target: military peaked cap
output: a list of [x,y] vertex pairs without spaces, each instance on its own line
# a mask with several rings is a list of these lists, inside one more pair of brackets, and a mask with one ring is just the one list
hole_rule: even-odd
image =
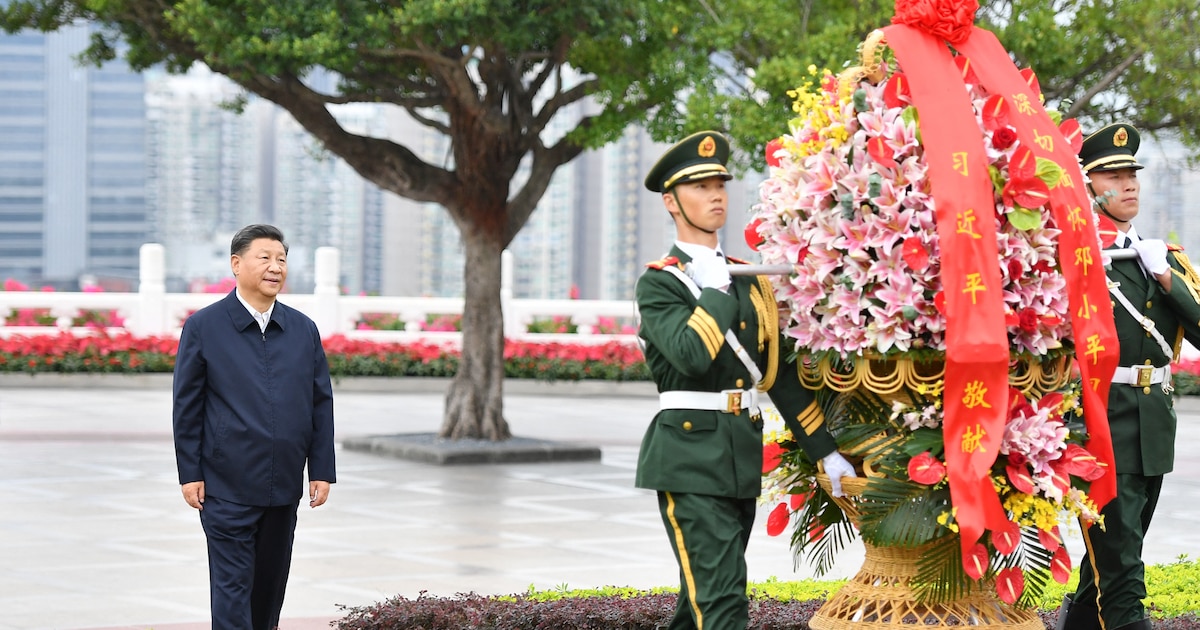
[[714,177],[720,177],[725,180],[733,179],[726,168],[730,151],[728,139],[722,134],[715,131],[702,131],[688,136],[674,145],[662,155],[646,176],[644,183],[647,190],[660,193],[667,192],[674,186],[681,183]]
[[1126,123],[1115,123],[1105,127],[1085,138],[1079,155],[1084,172],[1117,170],[1126,168],[1139,169],[1144,168],[1134,157],[1140,145],[1140,135],[1136,128]]

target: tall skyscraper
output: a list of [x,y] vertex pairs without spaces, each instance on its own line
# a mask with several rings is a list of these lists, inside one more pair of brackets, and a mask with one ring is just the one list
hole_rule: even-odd
[[264,147],[270,146],[275,108],[259,100],[250,100],[241,114],[222,105],[232,103],[243,94],[232,82],[198,65],[185,75],[149,74],[147,81],[147,124],[148,196],[152,210],[151,239],[165,245],[168,283],[176,290],[186,290],[190,284],[214,281],[229,275],[229,241],[236,230],[250,222],[266,221],[269,210],[264,198],[271,185],[265,176]]
[[26,31],[11,35],[0,34],[0,275],[30,283],[75,288],[85,275],[113,289],[136,288],[140,245],[148,239],[145,175],[145,112],[143,79],[118,60],[99,68],[80,66],[75,57],[87,47],[91,26],[78,24],[47,35]]

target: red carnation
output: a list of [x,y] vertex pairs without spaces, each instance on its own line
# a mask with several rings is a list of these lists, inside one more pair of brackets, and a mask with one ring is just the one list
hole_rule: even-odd
[[991,143],[994,148],[999,151],[1004,151],[1011,147],[1017,140],[1017,134],[1011,127],[1005,126],[994,131],[992,136]]
[[1031,308],[1024,308],[1019,313],[1019,326],[1021,330],[1027,333],[1033,333],[1038,330],[1039,320],[1037,313]]
[[979,7],[977,0],[895,0],[895,14],[891,23],[909,25],[946,40],[952,44],[960,44],[968,38],[972,31],[975,14]]

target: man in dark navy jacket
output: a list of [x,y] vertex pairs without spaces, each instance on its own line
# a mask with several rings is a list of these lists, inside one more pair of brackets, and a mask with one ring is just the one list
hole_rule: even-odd
[[227,297],[191,315],[183,326],[174,375],[173,423],[179,479],[185,501],[199,512],[208,547],[212,625],[213,630],[270,630],[278,626],[289,571],[298,504],[304,491],[304,470],[307,462],[309,506],[314,508],[324,504],[335,477],[333,398],[328,367],[317,328],[307,316],[275,300],[287,277],[287,248],[282,232],[270,225],[249,225],[233,236],[230,263],[238,285]]

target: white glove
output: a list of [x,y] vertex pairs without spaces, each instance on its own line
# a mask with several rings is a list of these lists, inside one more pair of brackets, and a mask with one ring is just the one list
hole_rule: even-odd
[[731,282],[730,276],[725,259],[717,255],[715,251],[695,257],[691,262],[692,268],[692,278],[700,288],[711,288],[726,291]]
[[1139,260],[1144,269],[1154,276],[1158,276],[1168,271],[1170,267],[1167,261],[1167,247],[1164,241],[1159,239],[1144,239],[1133,241],[1129,246],[1137,252]]
[[841,484],[841,477],[857,478],[853,465],[842,456],[839,452],[835,450],[821,460],[825,473],[829,476],[832,489],[832,495],[835,497],[845,497]]

